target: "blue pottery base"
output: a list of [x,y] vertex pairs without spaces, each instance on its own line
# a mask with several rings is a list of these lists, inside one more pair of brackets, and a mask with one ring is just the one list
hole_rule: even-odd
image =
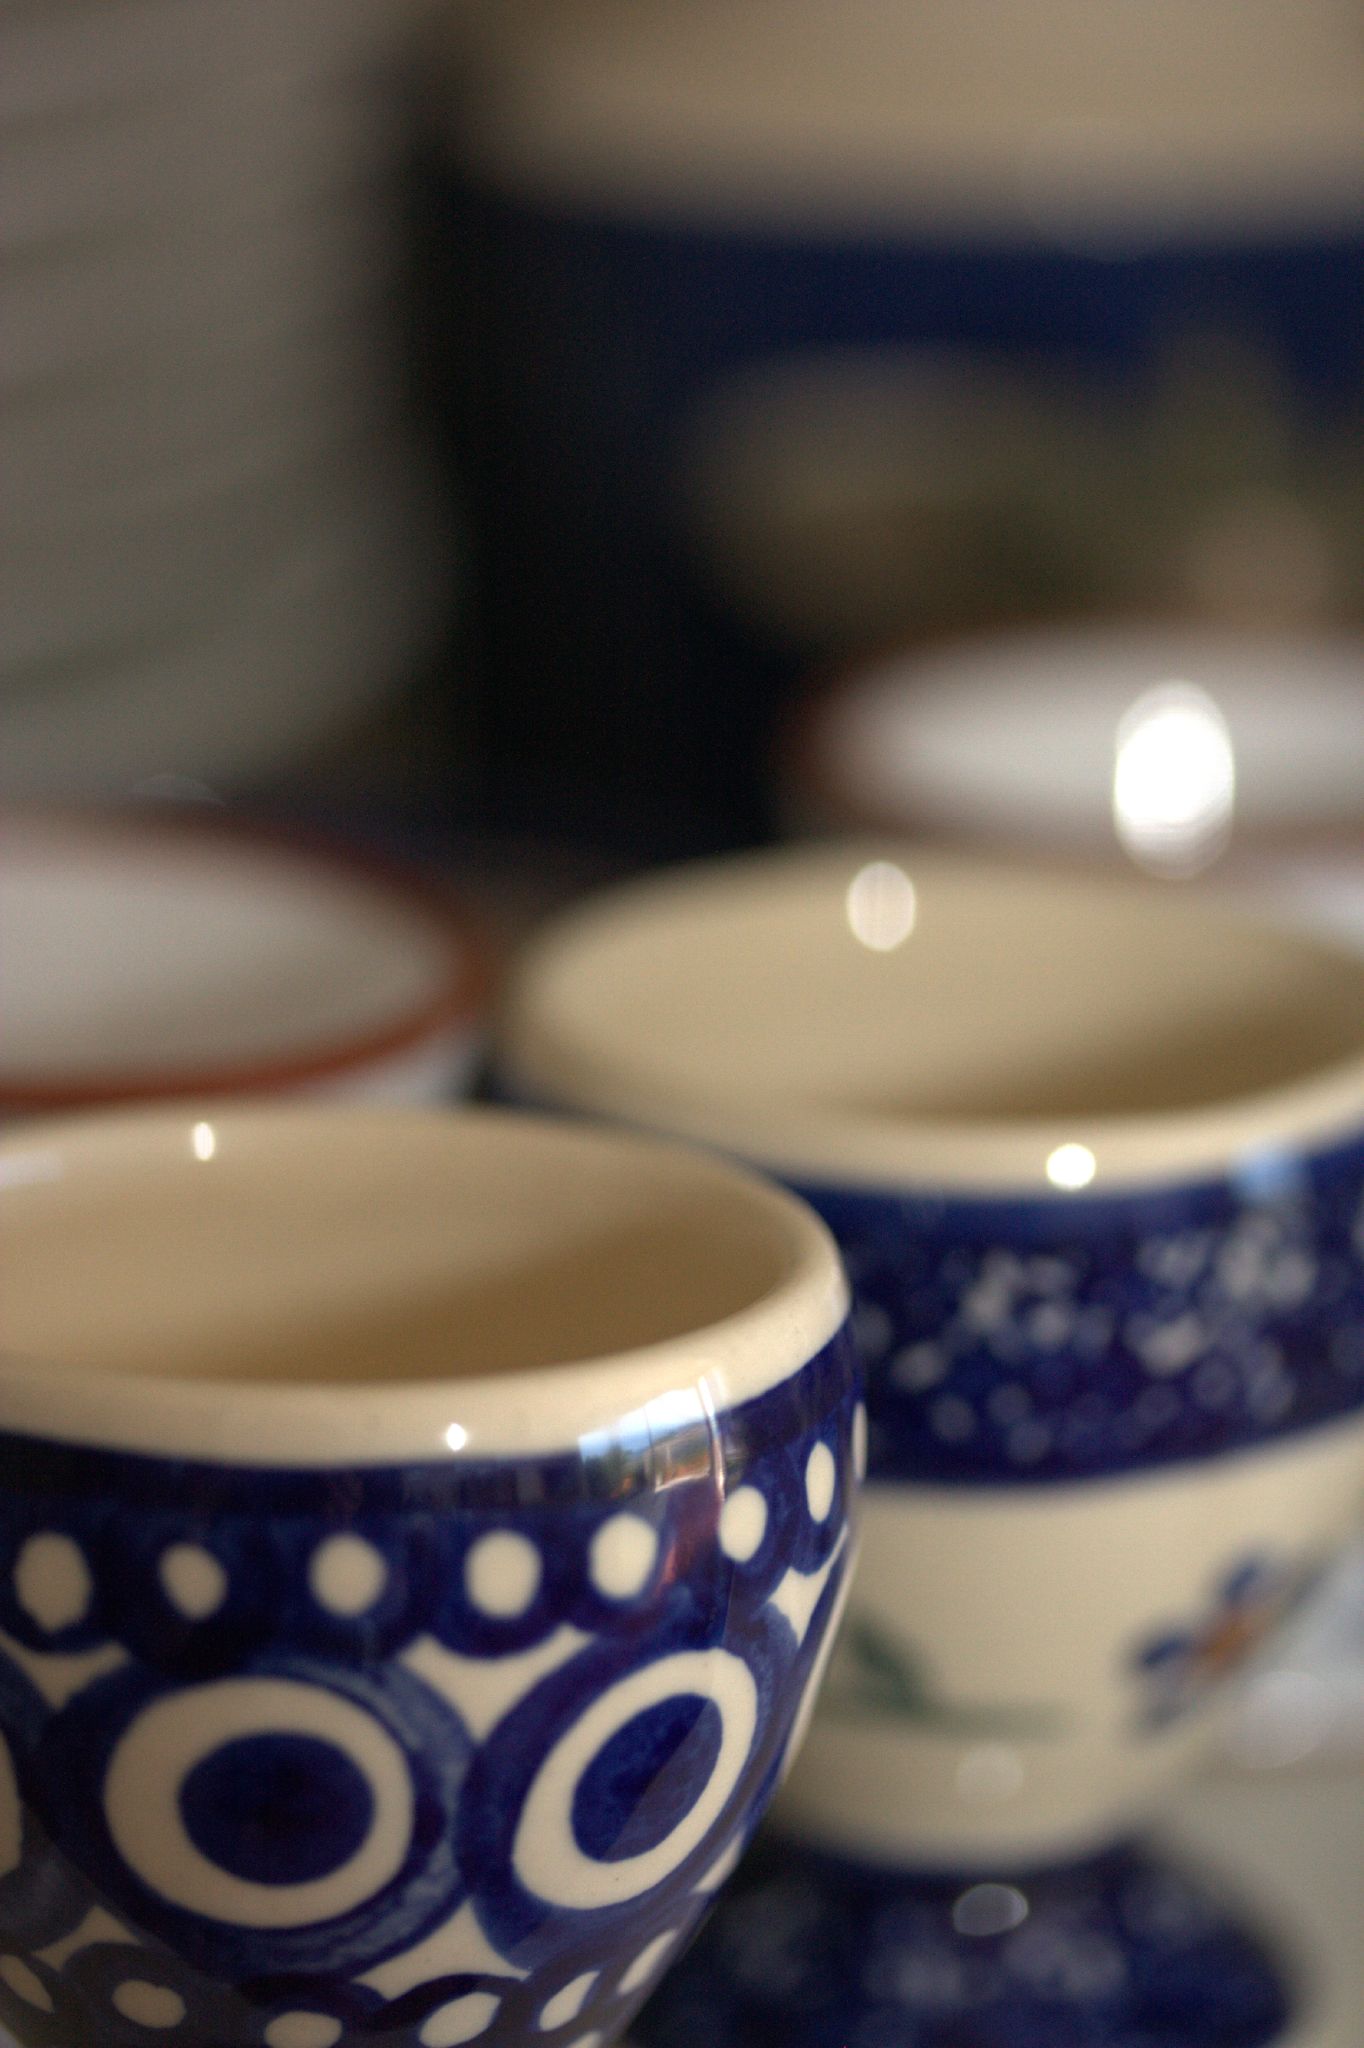
[[768,1834],[748,1858],[688,1955],[672,1969],[631,2030],[641,2048],[892,2048],[1268,2048],[1286,2033],[1292,1994],[1264,1941],[1195,1876],[1141,1847],[1120,1846],[1077,1865],[990,1881],[974,1876],[923,1876],[851,1864]]

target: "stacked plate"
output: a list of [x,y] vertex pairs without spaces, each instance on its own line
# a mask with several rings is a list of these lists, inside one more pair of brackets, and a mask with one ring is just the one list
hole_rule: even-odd
[[0,423],[0,789],[108,792],[165,771],[228,780],[265,771],[354,714],[407,669],[431,622],[431,520],[404,444],[389,306],[398,263],[396,188],[400,139],[389,71],[403,27],[403,0],[9,0],[0,11],[0,131],[11,170],[0,225],[0,271],[7,310]]

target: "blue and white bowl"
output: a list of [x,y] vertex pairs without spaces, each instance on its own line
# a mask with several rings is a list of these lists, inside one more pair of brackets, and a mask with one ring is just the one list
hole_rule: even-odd
[[[744,1964],[721,1926],[694,1969],[731,1976],[720,2039],[871,2048],[884,2042],[1248,2047],[1274,2037],[1284,1998],[1253,1943],[1131,1843],[1150,1802],[1212,1735],[1231,1680],[1306,1598],[1358,1522],[1364,1492],[1364,971],[1357,957],[1144,887],[936,856],[835,847],[710,866],[634,886],[577,913],[532,950],[513,992],[502,1058],[513,1091],[706,1140],[778,1169],[826,1216],[847,1259],[868,1383],[870,1471],[858,1578],[818,1715],[778,1816],[809,1848],[779,1864],[800,1895],[796,1964],[771,1969],[773,1920],[760,1903],[747,1914],[759,1960]],[[1069,1940],[1105,1968],[1063,1968]]]
[[498,1115],[267,1112],[97,1121],[31,1131],[0,1149],[0,1216],[9,1264],[0,1388],[0,2019],[27,2048],[326,2048],[365,2041],[391,2048],[597,2048],[625,2024],[736,1858],[799,1736],[846,1574],[860,1413],[841,1271],[823,1227],[786,1196],[688,1153]]

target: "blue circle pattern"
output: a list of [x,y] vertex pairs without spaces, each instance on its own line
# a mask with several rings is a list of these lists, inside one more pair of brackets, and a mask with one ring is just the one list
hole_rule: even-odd
[[313,1737],[288,1734],[258,1734],[224,1744],[188,1772],[178,1795],[186,1836],[205,1857],[230,1874],[256,1882],[295,1883],[321,1877],[356,1854],[367,1837],[374,1818],[374,1802],[364,1776],[340,1750]]
[[694,1783],[708,1779],[718,1759],[723,1730],[720,1714],[713,1702],[695,1695],[678,1695],[641,1714],[604,1745],[579,1782],[573,1806],[573,1832],[585,1852],[600,1861],[619,1860],[651,1849],[679,1823],[692,1804]]
[[1364,1408],[1364,1145],[1357,1141],[1310,1160],[1275,1150],[1245,1156],[1227,1179],[1191,1187],[989,1200],[799,1185],[840,1241],[854,1290],[856,1334],[868,1377],[871,1473],[885,1479],[1017,1485],[1083,1479],[1225,1454],[1337,1420]]
[[[20,1793],[22,1838],[18,1866],[0,1878],[0,1952],[30,1973],[0,1971],[0,2022],[33,2048],[262,2047],[273,2019],[307,2012],[381,2048],[423,2048],[422,2031],[451,2000],[480,1999],[479,2048],[542,2040],[547,2048],[618,2031],[650,1987],[630,1969],[654,1943],[679,1944],[707,1901],[709,1872],[753,1824],[771,1788],[842,1583],[858,1385],[847,1327],[802,1370],[762,1398],[719,1416],[690,1415],[534,1463],[456,1458],[419,1468],[310,1471],[219,1467],[0,1436],[0,1725]],[[258,1926],[207,1917],[125,1856],[104,1804],[111,1763],[129,1730],[196,1688],[229,1688],[241,1679],[329,1701],[404,1760],[409,1802],[391,1866],[368,1893],[330,1912]],[[758,1731],[713,1821],[650,1884],[607,1904],[574,1910],[540,1896],[517,1869],[517,1822],[542,1765],[602,1696],[670,1655],[700,1652],[741,1659],[758,1698]],[[277,1824],[304,1823],[309,1796],[328,1806],[324,1834],[297,1836],[267,1882],[301,1886],[348,1862],[369,1822],[370,1786],[321,1727],[236,1729],[178,1785],[179,1817],[190,1846],[230,1875],[260,1881],[267,1869],[261,1765],[292,1788]],[[580,1773],[576,1850],[610,1870],[663,1844],[705,1794],[716,1767],[719,1711],[685,1689],[625,1718]],[[50,1629],[22,1603],[15,1565],[34,1535],[65,1537],[78,1548],[91,1578],[85,1611]],[[533,1545],[541,1572],[524,1612],[490,1615],[470,1599],[465,1566],[474,1543],[502,1529]],[[382,1562],[371,1607],[358,1615],[331,1611],[309,1576],[320,1542],[338,1533],[362,1540]],[[622,1510],[646,1522],[657,1540],[653,1571],[628,1598],[593,1582],[593,1539]],[[221,1600],[199,1618],[178,1608],[162,1574],[174,1546],[197,1546],[221,1567]],[[767,1529],[752,1557],[732,1560],[719,1542],[720,1508],[738,1485],[757,1487],[768,1505]],[[130,1980],[164,1989],[182,2018],[153,2032],[118,2008],[113,1994]],[[816,1524],[806,1505],[804,1470],[818,1442],[832,1450],[838,1477],[833,1512]],[[540,2024],[554,1995],[593,1972],[589,1996],[563,2025]],[[792,1625],[781,1598],[793,1574],[818,1592],[808,1629]],[[499,1709],[469,1678],[519,1670]],[[239,1797],[242,1767],[255,1779],[256,1800]]]

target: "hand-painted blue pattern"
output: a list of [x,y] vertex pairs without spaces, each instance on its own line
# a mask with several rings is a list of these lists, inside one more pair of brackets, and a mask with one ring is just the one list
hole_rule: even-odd
[[[745,1837],[772,1786],[841,1587],[858,1395],[847,1331],[787,1383],[719,1419],[678,1400],[636,1437],[611,1436],[577,1457],[499,1463],[458,1458],[413,1470],[245,1471],[0,1437],[0,2021],[36,2048],[146,2048],[149,2039],[210,2048],[324,2048],[360,2040],[393,2048],[597,2043],[615,2034],[703,1907],[717,1866]],[[760,1541],[735,1543],[721,1511],[745,1490],[762,1497]],[[832,1467],[830,1504],[808,1479]]]
[[884,1478],[1018,1484],[1082,1478],[1223,1454],[1338,1419],[1364,1406],[1364,1147],[1357,1143],[1309,1163],[1276,1154],[1247,1159],[1229,1181],[1184,1189],[991,1201],[801,1186],[839,1238],[856,1294],[855,1325],[869,1379],[872,1474]]
[[1320,1582],[1321,1569],[1256,1557],[1245,1559],[1226,1575],[1204,1613],[1147,1637],[1133,1657],[1133,1670],[1140,1688],[1139,1725],[1155,1733],[1201,1707],[1211,1694],[1256,1654],[1293,1609],[1301,1604]]
[[1079,1866],[1042,1875],[924,1877],[874,1870],[814,1854],[789,1842],[770,1841],[747,1861],[714,1919],[636,2022],[631,2035],[642,2048],[920,2048],[1264,2048],[1280,2039],[1290,2016],[1278,1974],[1257,1939],[1184,1874],[1142,1852],[1120,1848]]

